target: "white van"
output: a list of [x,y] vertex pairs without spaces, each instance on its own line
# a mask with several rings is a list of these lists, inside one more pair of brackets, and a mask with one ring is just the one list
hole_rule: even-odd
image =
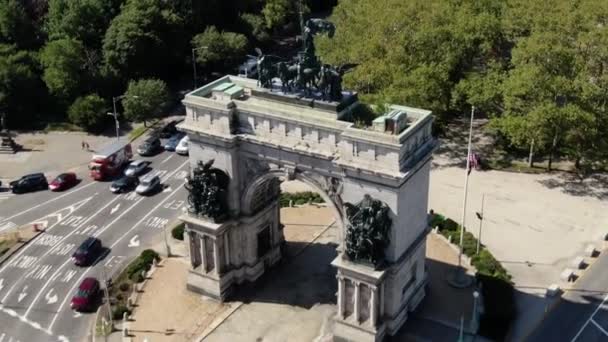
[[184,155],[188,155],[189,151],[188,146],[189,141],[189,137],[186,135],[181,139],[175,149],[175,151],[177,154]]

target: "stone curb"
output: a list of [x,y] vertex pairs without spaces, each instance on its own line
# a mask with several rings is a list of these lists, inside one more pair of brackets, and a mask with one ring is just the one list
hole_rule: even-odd
[[1,257],[0,258],[0,265],[1,265],[5,262],[22,248],[27,245],[41,234],[44,232],[40,231],[27,240],[16,244],[16,245],[12,247]]

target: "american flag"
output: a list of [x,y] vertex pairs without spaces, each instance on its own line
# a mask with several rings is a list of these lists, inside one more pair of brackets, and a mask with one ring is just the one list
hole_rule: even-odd
[[478,157],[476,153],[472,153],[468,155],[468,161],[469,165],[468,174],[470,174],[473,168],[478,168]]

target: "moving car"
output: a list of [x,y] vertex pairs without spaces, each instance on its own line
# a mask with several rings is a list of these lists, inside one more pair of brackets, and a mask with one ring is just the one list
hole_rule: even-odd
[[17,180],[10,182],[9,186],[13,193],[22,193],[40,190],[44,190],[48,189],[48,183],[46,178],[43,173],[36,173],[32,174],[26,175]]
[[142,160],[135,160],[130,163],[124,172],[125,176],[136,176],[142,172],[144,171],[148,164],[146,161]]
[[49,184],[49,189],[53,191],[60,191],[65,190],[77,184],[78,181],[75,173],[63,173],[59,175]]
[[158,152],[162,149],[162,146],[159,138],[157,137],[148,137],[137,149],[137,153],[142,156],[149,156],[153,155]]
[[77,266],[87,266],[93,263],[96,257],[101,253],[102,249],[102,245],[100,240],[93,237],[89,237],[84,240],[75,252],[73,253],[72,258]]
[[86,277],[80,284],[76,293],[71,300],[71,308],[76,311],[93,311],[100,291],[100,285],[99,281],[95,278],[91,277]]
[[179,142],[175,149],[175,152],[181,155],[188,155],[189,151],[188,145],[189,141],[189,137],[188,136],[184,136]]
[[183,137],[184,135],[180,133],[173,135],[164,145],[164,149],[167,151],[175,151],[176,148],[180,141]]
[[161,129],[160,133],[160,137],[164,139],[169,138],[177,133],[178,133],[176,126],[179,123],[183,121],[184,120],[173,120],[169,122]]
[[157,176],[150,176],[152,177],[147,177],[142,179],[136,189],[136,193],[143,195],[151,192],[157,188],[160,184],[160,178]]
[[139,183],[139,181],[137,177],[133,176],[125,176],[113,182],[110,187],[110,191],[114,193],[118,193],[127,192],[135,188]]

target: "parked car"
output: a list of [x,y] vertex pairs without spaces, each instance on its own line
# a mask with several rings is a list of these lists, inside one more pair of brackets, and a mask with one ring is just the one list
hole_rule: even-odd
[[124,173],[125,176],[136,176],[141,173],[145,170],[148,164],[149,163],[143,160],[136,160],[131,162],[125,170]]
[[63,173],[59,175],[49,184],[49,189],[53,191],[60,191],[65,190],[77,184],[78,181],[75,173]]
[[144,141],[137,149],[137,153],[142,156],[149,156],[153,155],[161,150],[162,150],[161,140],[157,137],[150,137]]
[[77,291],[71,300],[71,308],[76,311],[94,311],[97,299],[100,292],[100,283],[96,278],[88,277],[83,279],[79,286]]
[[9,186],[13,193],[22,193],[40,190],[44,190],[48,189],[48,183],[46,178],[43,173],[36,173],[32,174],[26,175],[17,180],[10,182]]
[[96,257],[101,253],[102,249],[102,245],[100,240],[93,237],[89,237],[84,240],[75,252],[73,253],[72,258],[76,266],[87,266],[93,263]]
[[147,177],[142,179],[136,189],[135,192],[142,195],[150,193],[154,190],[159,186],[161,182],[159,177],[157,176],[150,176],[152,177]]
[[135,188],[139,183],[139,181],[137,177],[133,176],[123,176],[123,177],[113,182],[110,187],[110,191],[114,193],[119,193],[128,192]]
[[189,151],[188,145],[189,141],[189,137],[188,136],[184,136],[179,142],[175,149],[175,152],[181,155],[188,155]]
[[173,120],[169,122],[161,129],[160,133],[160,137],[164,139],[169,138],[174,135],[178,133],[176,126],[178,124],[184,120]]
[[174,135],[164,144],[164,149],[167,151],[175,151],[176,148],[180,141],[184,136],[182,133],[178,133]]

